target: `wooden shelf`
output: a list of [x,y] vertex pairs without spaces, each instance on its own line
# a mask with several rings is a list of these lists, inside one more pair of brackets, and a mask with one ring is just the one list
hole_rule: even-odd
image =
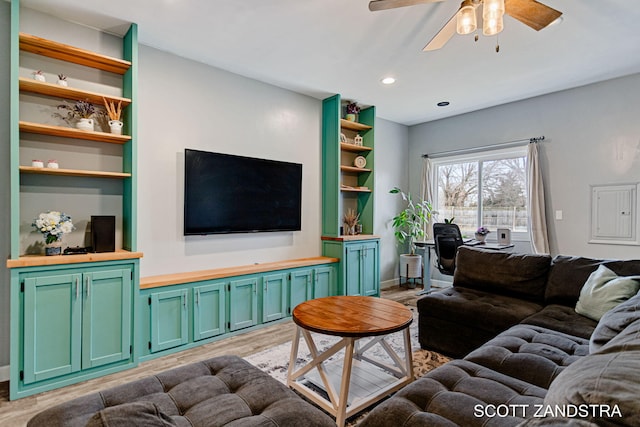
[[128,71],[131,66],[131,62],[124,60],[103,55],[93,52],[24,33],[20,33],[19,40],[19,44],[20,50],[33,53],[44,56],[85,66],[118,74],[123,75]]
[[113,178],[119,179],[132,177],[130,173],[113,172],[95,171],[84,170],[64,169],[43,168],[27,166],[20,166],[19,169],[21,173],[53,175],[63,176],[86,177]]
[[339,191],[346,192],[365,193],[370,193],[371,191],[371,189],[367,188],[363,188],[347,187],[341,186]]
[[59,265],[81,263],[87,262],[106,261],[120,260],[142,258],[143,254],[140,252],[132,252],[124,250],[118,250],[114,252],[94,253],[71,255],[50,256],[34,255],[29,255],[21,256],[16,259],[9,259],[6,263],[7,268],[14,268],[40,266]]
[[122,102],[123,108],[131,103],[131,99],[114,96],[106,95],[100,93],[62,86],[57,84],[42,82],[32,79],[21,77],[19,79],[19,87],[21,91],[39,94],[54,97],[77,100],[87,101],[93,104],[100,105],[104,105],[103,97],[110,101]]
[[380,236],[376,235],[362,234],[357,235],[351,235],[329,236],[321,236],[321,240],[326,241],[354,241],[365,240],[380,239]]
[[19,127],[21,132],[40,134],[68,138],[79,139],[110,143],[119,144],[123,144],[128,142],[131,140],[131,136],[125,135],[118,135],[104,132],[86,131],[73,128],[41,124],[31,122],[19,121]]
[[351,144],[345,143],[340,143],[340,149],[343,151],[353,152],[357,153],[364,152],[372,151],[373,149],[370,147]]
[[340,119],[340,124],[341,128],[346,129],[357,131],[364,131],[372,129],[372,126],[367,125],[356,122],[350,121],[344,119]]
[[353,166],[341,165],[340,167],[341,171],[346,172],[354,173],[358,173],[371,172],[372,170],[373,169],[365,168],[360,168]]

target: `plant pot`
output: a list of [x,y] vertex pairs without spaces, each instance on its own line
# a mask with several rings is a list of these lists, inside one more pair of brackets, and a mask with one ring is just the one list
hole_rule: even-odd
[[81,118],[76,125],[77,129],[85,131],[94,131],[94,123],[93,119]]
[[400,254],[400,276],[408,278],[422,278],[422,256],[418,254],[410,255],[412,254]]
[[65,80],[59,80],[58,79],[57,84],[64,87],[68,87],[68,82]]
[[479,241],[480,242],[485,242],[486,236],[487,235],[478,234],[480,233],[475,233],[475,240]]
[[43,82],[46,82],[46,79],[44,75],[36,74],[35,73],[34,78],[37,81]]
[[356,120],[356,115],[354,114],[346,114],[346,120],[355,122]]
[[48,256],[54,256],[61,255],[62,253],[62,242],[60,241],[56,241],[51,243],[47,243],[45,246],[45,255]]
[[108,123],[110,128],[110,132],[113,134],[121,135],[122,134],[123,122],[118,120],[110,120]]

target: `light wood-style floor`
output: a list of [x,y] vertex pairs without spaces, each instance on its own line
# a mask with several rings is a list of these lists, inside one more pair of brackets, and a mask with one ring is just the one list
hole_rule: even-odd
[[[129,370],[43,393],[13,401],[8,401],[8,382],[0,383],[0,427],[18,427],[25,426],[28,420],[37,413],[47,408],[71,399],[103,389],[108,388],[157,373],[174,367],[221,355],[233,354],[244,357],[291,340],[295,324],[291,321],[287,321],[205,345],[141,363],[135,368]],[[395,287],[381,291],[381,297],[394,300],[409,305],[415,305],[417,289],[408,289]]]

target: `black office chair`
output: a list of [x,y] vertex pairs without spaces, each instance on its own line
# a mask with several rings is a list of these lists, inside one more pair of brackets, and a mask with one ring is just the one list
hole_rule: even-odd
[[437,268],[442,274],[453,275],[455,270],[455,260],[458,247],[464,244],[463,242],[460,230],[457,224],[443,223],[433,223],[433,232],[437,262]]

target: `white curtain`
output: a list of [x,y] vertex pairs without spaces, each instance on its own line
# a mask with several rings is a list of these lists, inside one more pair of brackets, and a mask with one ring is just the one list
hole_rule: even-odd
[[533,142],[528,144],[527,163],[527,195],[531,243],[534,252],[538,254],[550,254],[545,209],[544,192],[542,176],[539,159],[538,146],[538,142]]
[[[432,161],[427,157],[423,157],[422,171],[420,193],[420,199],[427,201],[432,204],[433,208],[435,190],[435,181],[433,173]],[[432,216],[430,220],[425,226],[425,238],[430,238],[432,233],[431,233],[433,218]]]

